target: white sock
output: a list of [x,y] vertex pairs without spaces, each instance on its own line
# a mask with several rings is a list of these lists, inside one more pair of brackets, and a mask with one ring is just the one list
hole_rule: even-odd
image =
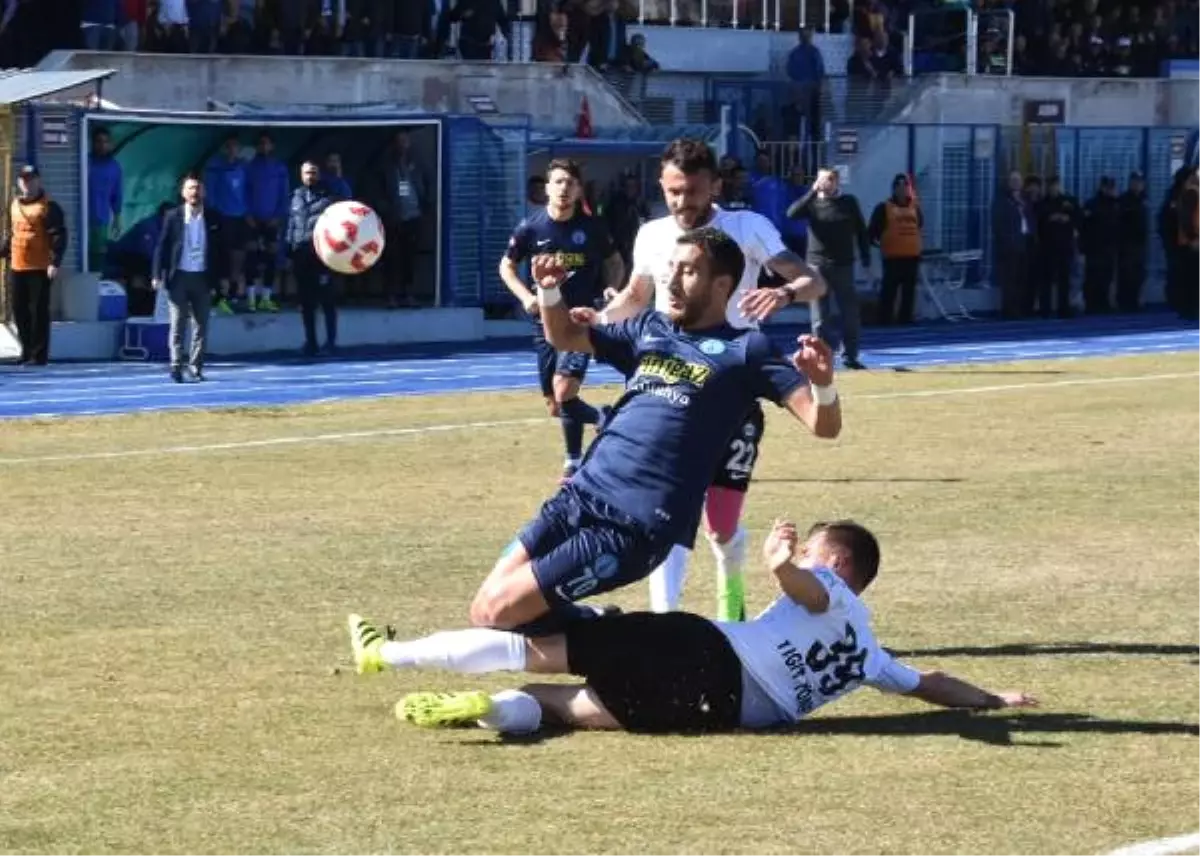
[[536,732],[540,727],[542,719],[542,711],[540,705],[532,695],[518,690],[505,690],[491,696],[493,707],[490,713],[478,721],[480,726],[503,733],[518,734],[525,734]]
[[722,544],[710,537],[709,543],[716,561],[718,586],[722,588],[730,577],[742,575],[746,554],[747,531],[739,525],[734,535],[728,542]]
[[484,673],[498,671],[523,671],[526,664],[525,638],[517,634],[485,628],[473,628],[456,631],[442,632],[422,638],[405,642],[387,641],[381,647],[381,657],[390,667],[401,668],[438,669],[462,673]]
[[688,569],[689,549],[676,545],[672,550],[664,562],[652,572],[649,579],[651,611],[658,613],[678,610]]

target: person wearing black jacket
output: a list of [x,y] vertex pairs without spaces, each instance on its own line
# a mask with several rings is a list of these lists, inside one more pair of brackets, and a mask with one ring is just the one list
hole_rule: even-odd
[[1061,179],[1055,174],[1047,179],[1045,197],[1036,208],[1039,259],[1042,269],[1039,278],[1038,310],[1043,319],[1055,314],[1060,318],[1071,317],[1071,279],[1082,212],[1078,202],[1072,195],[1062,193]]
[[1188,176],[1178,198],[1177,212],[1178,216],[1179,282],[1179,313],[1181,318],[1194,322],[1200,317],[1200,179],[1194,170]]
[[459,21],[458,49],[462,60],[489,61],[493,58],[493,41],[498,27],[507,41],[512,42],[511,23],[502,0],[458,0],[450,11],[439,23],[439,44],[447,42],[450,25]]
[[1119,238],[1119,215],[1115,182],[1110,176],[1102,176],[1096,195],[1085,204],[1081,236],[1082,251],[1085,259],[1084,292],[1085,312],[1089,314],[1102,314],[1110,311],[1112,284],[1116,274],[1117,246]]
[[1166,195],[1158,215],[1158,232],[1164,253],[1166,264],[1166,302],[1173,311],[1180,312],[1182,307],[1181,300],[1180,273],[1181,247],[1178,239],[1180,231],[1178,208],[1180,196],[1192,173],[1188,167],[1181,167],[1174,174],[1171,187]]
[[1147,245],[1149,237],[1149,215],[1146,198],[1144,178],[1140,172],[1135,172],[1130,175],[1127,191],[1117,199],[1119,232],[1117,247],[1117,285],[1116,302],[1119,311],[1127,313],[1138,312],[1141,302],[1141,293],[1146,276]]
[[842,319],[843,333],[843,364],[850,369],[866,368],[859,359],[861,321],[855,279],[854,265],[856,250],[864,268],[870,269],[870,248],[867,226],[857,199],[853,195],[840,193],[837,171],[826,169],[819,172],[810,191],[792,204],[786,213],[790,219],[808,219],[807,262],[815,267],[828,284],[829,290],[821,300],[817,318],[813,326],[814,333],[828,342],[828,322],[831,315],[830,291],[835,295]]
[[325,183],[321,181],[319,167],[314,161],[306,161],[300,166],[301,185],[293,191],[285,237],[300,300],[305,337],[304,354],[311,357],[317,354],[316,315],[319,306],[324,314],[326,338],[325,353],[332,353],[336,347],[337,329],[336,290],[331,272],[322,265],[313,245],[313,237],[319,217],[337,200]]
[[183,204],[166,213],[152,263],[152,285],[155,291],[166,288],[170,307],[170,325],[171,379],[182,384],[183,342],[190,315],[192,328],[188,364],[195,381],[203,380],[205,348],[213,294],[222,292],[227,284],[229,252],[223,237],[224,221],[219,214],[204,205],[204,185],[197,176],[188,175],[180,185]]

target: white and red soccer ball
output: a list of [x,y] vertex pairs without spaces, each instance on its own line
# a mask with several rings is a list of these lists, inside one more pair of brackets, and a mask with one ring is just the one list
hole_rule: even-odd
[[378,216],[372,208],[362,203],[353,201],[342,201],[328,207],[319,218],[313,234],[313,243],[317,256],[332,271],[342,274],[358,274],[368,270],[381,258],[385,245],[384,229]]

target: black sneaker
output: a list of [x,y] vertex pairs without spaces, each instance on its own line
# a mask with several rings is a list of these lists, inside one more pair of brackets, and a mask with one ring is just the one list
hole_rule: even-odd
[[175,367],[170,370],[170,376],[173,382],[182,384],[184,382],[183,373],[180,368]]
[[844,367],[851,370],[866,370],[867,367],[858,359],[854,357],[846,357],[842,359]]
[[201,382],[205,381],[205,377],[202,368],[193,368],[190,370],[190,374],[193,380],[197,382]]

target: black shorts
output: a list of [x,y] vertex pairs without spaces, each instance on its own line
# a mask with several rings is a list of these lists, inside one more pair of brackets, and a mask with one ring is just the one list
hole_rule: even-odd
[[569,352],[559,352],[546,340],[543,328],[536,324],[534,335],[535,354],[537,359],[539,383],[545,398],[554,398],[553,384],[554,378],[557,375],[584,381],[590,364],[591,355],[585,353]]
[[222,215],[221,221],[223,234],[222,236],[226,247],[231,251],[235,252],[246,251],[252,240],[251,231],[245,217]]
[[764,414],[760,404],[755,402],[742,425],[737,429],[730,440],[726,455],[721,462],[711,482],[712,485],[742,492],[747,491],[752,473],[759,454],[760,445],[764,432]]
[[618,614],[569,623],[565,634],[570,673],[581,676],[624,730],[647,733],[673,733],[730,731],[739,728],[742,702],[742,664],[723,633],[709,620],[687,612]]
[[264,251],[273,252],[277,250],[280,239],[280,227],[270,227],[266,221],[256,221],[253,227],[246,225],[247,242],[258,251]]

